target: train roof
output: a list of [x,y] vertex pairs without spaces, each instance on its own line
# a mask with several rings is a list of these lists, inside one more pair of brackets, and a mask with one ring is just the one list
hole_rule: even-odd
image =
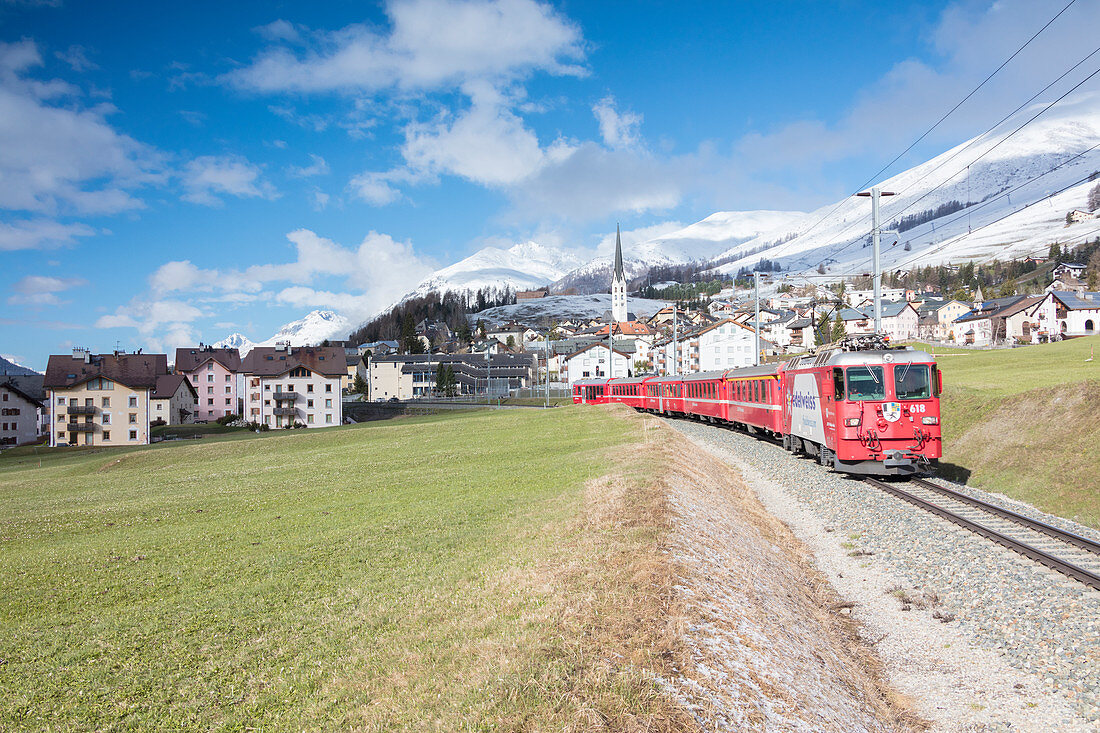
[[906,347],[893,349],[852,350],[828,349],[815,354],[798,357],[789,361],[787,365],[787,369],[801,369],[825,366],[841,366],[892,363],[923,363],[936,361],[933,356],[922,350]]

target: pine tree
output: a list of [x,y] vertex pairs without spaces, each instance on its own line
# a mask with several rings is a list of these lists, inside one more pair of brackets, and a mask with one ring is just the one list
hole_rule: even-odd
[[351,392],[365,395],[368,391],[368,387],[362,375],[357,372],[353,380]]
[[476,328],[477,334],[480,339],[486,339],[486,333],[485,326],[483,320],[479,318],[476,324]]
[[457,328],[457,337],[460,343],[469,344],[472,339],[472,335],[469,323],[464,317]]
[[446,379],[444,366],[441,362],[437,367],[435,383],[435,390],[438,394],[442,394],[445,392],[446,384]]
[[1100,209],[1100,183],[1099,183],[1091,189],[1088,194],[1087,204],[1090,212],[1094,212],[1098,209]]
[[444,388],[447,396],[452,397],[457,394],[457,381],[452,366],[448,365],[446,368],[444,376]]
[[841,340],[846,334],[845,326],[840,314],[837,312],[833,325],[831,337],[831,341],[835,342]]
[[1049,259],[1054,260],[1059,260],[1062,254],[1061,249],[1059,243],[1055,242],[1050,247],[1048,255]]

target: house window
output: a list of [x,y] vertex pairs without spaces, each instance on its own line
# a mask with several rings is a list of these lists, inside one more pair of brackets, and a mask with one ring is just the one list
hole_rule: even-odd
[[325,385],[326,389],[325,392],[331,393],[332,391],[332,386],[331,384],[327,384]]
[[129,413],[128,418],[128,422],[131,424],[136,424],[137,420],[137,416],[136,413]]
[[158,400],[156,408],[159,412],[160,411],[163,409],[163,404],[160,400],[159,402]]
[[326,414],[325,417],[325,422],[328,423],[332,423],[332,415],[330,414]]
[[312,414],[308,414],[307,417],[307,423],[311,424],[314,423],[314,415]]
[[103,434],[103,440],[106,441],[110,441],[111,439],[110,434],[111,436],[110,431],[104,431]]
[[307,408],[313,408],[314,406],[314,402],[312,399],[308,399],[310,400],[307,400]]
[[225,391],[226,394],[230,394],[232,390],[233,389],[229,386],[226,386]]
[[229,374],[225,375],[225,382],[227,382],[227,383],[231,381],[231,375],[227,375]]
[[57,434],[58,439],[64,440],[65,436],[65,432],[61,431],[60,430]]
[[103,416],[101,421],[103,425],[109,425],[110,423],[110,415],[109,413],[105,413],[101,415]]
[[214,375],[212,374],[208,374],[208,382],[213,382],[214,380]]
[[62,397],[58,397],[57,402],[58,406],[64,406],[66,403],[66,398]]
[[192,380],[193,381],[197,383],[199,378],[197,374],[194,374],[190,376]]
[[3,401],[8,401],[9,399],[9,395],[6,391],[3,395]]
[[214,403],[214,399],[212,398],[208,398],[208,406],[212,406]]
[[109,390],[113,389],[113,383],[109,380],[101,378],[97,378],[89,381],[87,387],[90,390]]
[[314,390],[314,385],[312,384],[308,384],[307,387],[307,392],[312,393]]
[[137,440],[137,430],[130,430],[129,433],[129,439],[132,440]]
[[231,400],[230,398],[226,398],[225,401],[226,406],[231,406]]
[[214,367],[214,366],[213,362],[209,362],[207,365],[207,369],[208,371],[212,371]]
[[108,397],[105,397],[101,398],[101,404],[102,408],[109,408],[110,406],[110,398]]
[[270,384],[265,384],[264,386],[264,390],[266,391],[270,391]]
[[325,407],[327,408],[331,408],[332,406],[332,400],[330,399],[326,399],[325,402]]
[[130,396],[128,402],[128,406],[135,409],[138,405],[138,398],[135,396]]

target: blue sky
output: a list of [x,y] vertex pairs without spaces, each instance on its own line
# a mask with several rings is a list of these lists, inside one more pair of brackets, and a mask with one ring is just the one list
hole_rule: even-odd
[[[91,3],[0,0],[0,282],[3,287],[0,351],[34,367],[71,346],[166,350],[239,331],[257,341],[314,308],[332,308],[357,321],[394,301],[426,274],[489,245],[531,240],[591,254],[620,221],[628,238],[669,230],[723,209],[813,209],[843,197],[902,149],[1061,8],[1027,1],[941,3],[801,2],[536,2],[532,0],[396,0],[386,3]],[[1035,44],[893,170],[899,170],[974,135],[1092,46],[1099,4],[1080,0]]]

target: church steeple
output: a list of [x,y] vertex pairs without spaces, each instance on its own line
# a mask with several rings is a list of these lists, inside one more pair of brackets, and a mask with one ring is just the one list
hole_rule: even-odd
[[616,245],[611,292],[612,296],[612,318],[614,322],[624,322],[628,320],[628,313],[626,303],[626,280],[622,257],[621,236],[619,225],[617,223],[616,232]]

